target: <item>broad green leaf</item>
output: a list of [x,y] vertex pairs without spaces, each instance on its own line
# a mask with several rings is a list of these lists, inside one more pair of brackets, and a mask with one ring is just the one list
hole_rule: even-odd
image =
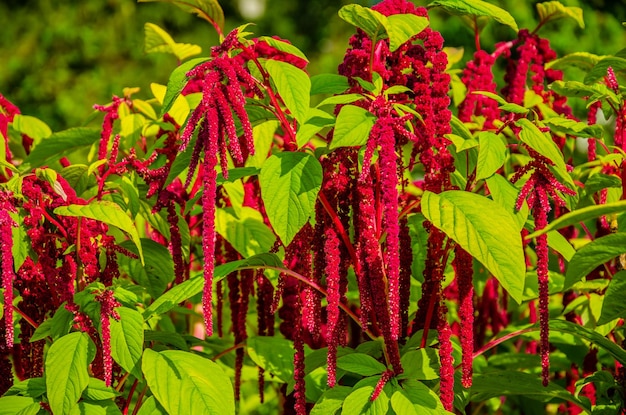
[[544,402],[557,398],[563,401],[568,401],[584,408],[582,402],[575,397],[565,389],[555,383],[551,383],[544,387],[539,375],[518,371],[491,371],[483,373],[478,373],[474,375],[471,391],[471,399],[474,401],[483,401],[491,398],[504,396],[517,395],[538,400]]
[[[168,284],[175,279],[172,255],[166,247],[151,239],[140,238],[144,260],[144,264],[135,259],[129,258],[122,258],[121,263],[128,264],[129,271],[132,278],[139,283],[145,282],[149,293],[155,298],[165,291]],[[124,241],[120,245],[131,252],[138,254],[137,246],[132,241]]]
[[404,371],[400,376],[401,378],[423,380],[433,380],[439,378],[439,369],[440,371],[439,357],[435,349],[428,347],[410,351],[409,351],[402,355],[401,361]]
[[243,206],[237,218],[232,208],[220,208],[216,209],[215,223],[215,230],[222,236],[245,258],[270,251],[276,239],[271,229],[264,223],[262,215],[256,210],[252,208]]
[[486,179],[486,180],[489,191],[494,201],[501,205],[506,211],[512,214],[518,226],[515,228],[519,231],[522,230],[528,217],[529,211],[528,205],[525,201],[519,211],[515,209],[517,198],[520,191],[513,184],[500,175],[493,175]]
[[571,322],[563,320],[551,320],[549,323],[549,329],[552,330],[572,334],[575,336],[589,341],[608,352],[618,361],[623,365],[626,365],[626,351],[617,344],[598,333],[592,330]]
[[28,410],[36,405],[38,410],[41,409],[39,402],[34,399],[29,397],[19,396],[2,396],[0,399],[0,415],[14,415],[18,413],[23,410]]
[[98,402],[94,401],[82,401],[78,403],[78,405],[74,406],[72,410],[69,415],[122,415],[122,413],[115,403],[112,401],[107,400]]
[[28,115],[16,114],[13,119],[12,123],[13,129],[22,134],[24,134],[32,138],[37,142],[48,137],[52,134],[52,131],[47,124],[37,118]]
[[138,2],[150,2],[159,1],[173,4],[185,11],[189,13],[195,14],[199,17],[220,28],[220,30],[224,30],[224,14],[218,0],[138,0]]
[[34,378],[30,378],[20,382],[15,383],[7,392],[5,392],[4,396],[18,395],[25,396],[31,398],[38,398],[46,393],[46,388],[45,379],[42,377],[36,377]]
[[44,362],[44,368],[48,401],[51,409],[54,413],[67,414],[75,406],[89,382],[88,366],[90,362],[89,349],[91,341],[86,333],[80,332],[73,332],[54,341],[49,349]]
[[341,8],[338,13],[340,18],[352,25],[363,30],[374,42],[378,40],[381,35],[385,33],[384,23],[387,19],[384,15],[372,9],[355,4],[349,4]]
[[[167,312],[180,303],[201,292],[203,288],[204,280],[200,273],[186,281],[173,287],[154,301],[149,307],[144,310],[143,315],[145,321],[154,315],[159,315]],[[245,259],[231,262],[215,267],[214,274],[214,283],[224,278],[229,274],[240,269],[259,268],[269,267],[278,268],[283,266],[282,262],[274,253],[265,253]]]
[[557,1],[549,1],[542,3],[537,3],[536,5],[540,20],[543,23],[553,20],[569,17],[575,20],[581,29],[585,28],[583,17],[583,10],[579,7],[568,7]]
[[361,101],[365,98],[362,94],[354,93],[348,94],[341,94],[332,96],[325,99],[320,102],[316,107],[319,108],[327,105],[350,104],[356,102]]
[[501,138],[492,132],[485,131],[478,134],[478,139],[480,147],[478,154],[478,158],[476,172],[476,180],[484,179],[489,177],[502,167],[507,156],[507,149],[505,144]]
[[340,94],[346,91],[350,86],[350,85],[346,76],[335,74],[324,73],[322,74],[315,75],[310,78],[311,82],[311,95],[322,94]]
[[335,118],[334,116],[316,108],[311,108],[304,124],[301,124],[298,129],[296,136],[296,141],[299,149],[306,144],[307,144],[312,137],[326,127],[332,126],[335,122]]
[[294,367],[293,366],[293,357],[295,353],[292,342],[286,339],[275,337],[257,336],[248,338],[246,342],[247,345],[246,350],[250,358],[260,367],[272,374],[283,382],[288,382],[293,376]]
[[39,415],[43,413],[43,409],[41,407],[40,403],[37,402],[32,404],[27,407],[26,407],[14,414],[17,415]]
[[383,373],[387,369],[386,366],[368,354],[360,353],[351,353],[337,359],[337,367],[343,370],[363,376],[371,376]]
[[[520,303],[522,299],[525,274],[525,266],[522,242],[513,216],[497,203],[477,194],[461,191],[449,191],[439,194],[425,192],[422,198],[422,213],[436,227],[441,230],[486,267],[498,280],[516,302]],[[489,211],[489,215],[484,214]]]
[[548,134],[542,132],[537,126],[527,119],[521,119],[515,122],[521,129],[519,136],[520,140],[545,157],[552,161],[560,171],[566,171],[565,163],[563,159],[563,155],[561,151]]
[[136,415],[168,415],[165,410],[158,402],[154,397],[155,396],[150,396],[142,402],[141,406]]
[[587,75],[584,80],[584,84],[590,84],[603,79],[607,74],[607,70],[610,66],[615,72],[622,71],[626,70],[626,58],[622,57],[611,57],[611,56],[602,59],[595,65]]
[[389,48],[391,52],[395,51],[410,39],[424,30],[429,24],[429,20],[425,17],[418,16],[411,14],[395,14],[387,17],[386,22],[383,21],[385,28],[389,38]]
[[[399,392],[413,404],[413,407],[419,415],[447,415],[452,413],[445,410],[437,394],[427,387],[424,383],[414,380],[408,380],[403,382],[402,383],[402,389],[395,387],[392,396],[392,400],[391,404],[394,409],[399,405],[409,410],[408,414],[412,413],[406,405],[406,401],[396,398],[396,406],[394,406],[393,397]],[[397,414],[404,413],[396,411]]]
[[333,149],[340,147],[353,146],[361,146],[367,143],[370,132],[376,121],[376,117],[371,113],[363,108],[352,105],[344,105],[338,114],[332,140],[329,147]]
[[321,187],[323,176],[322,168],[319,162],[309,154],[297,152],[284,152],[273,155],[267,159],[262,168],[259,177],[262,198],[264,203],[268,218],[274,230],[286,246],[289,244],[302,227],[306,224],[314,210],[317,195]]
[[186,74],[192,69],[208,60],[208,58],[195,58],[180,65],[173,70],[169,78],[165,95],[163,99],[161,111],[158,118],[161,118],[171,109],[187,82],[187,78]]
[[113,399],[121,394],[111,387],[112,386],[107,387],[105,382],[97,378],[90,377],[89,382],[87,387],[83,393],[82,397],[89,400],[98,401]]
[[17,225],[12,227],[12,238],[13,244],[11,249],[13,258],[13,266],[15,270],[19,270],[28,256],[31,244],[27,231],[23,222],[24,211],[20,209],[19,213],[13,212],[9,212],[11,217]]
[[341,408],[343,402],[352,390],[352,388],[345,386],[338,385],[325,391],[315,404],[311,411],[310,415],[336,415]]
[[34,147],[24,162],[30,165],[31,168],[37,168],[51,163],[58,160],[76,150],[88,148],[101,138],[101,134],[99,129],[95,129],[82,127],[77,127],[55,133],[44,139]]
[[81,164],[74,164],[63,168],[60,172],[60,174],[76,192],[79,197],[89,188],[96,185],[96,178],[88,174],[88,166]]
[[508,26],[517,32],[519,30],[514,18],[505,10],[487,2],[480,0],[436,0],[429,3],[428,7],[442,7],[448,12],[452,14],[459,15],[484,16],[492,18],[500,23]]
[[343,403],[341,415],[387,415],[390,404],[390,400],[387,392],[390,388],[387,384],[375,401],[371,401],[371,397],[380,376],[373,376],[361,380],[354,386],[353,390],[346,398]]
[[157,52],[174,54],[180,62],[192,56],[202,53],[202,49],[199,45],[180,43],[176,43],[172,37],[167,32],[157,25],[152,23],[145,23],[144,28],[144,32],[145,36],[144,41],[144,51],[147,53],[153,53]]
[[114,360],[125,370],[129,372],[138,379],[141,379],[140,361],[143,350],[144,335],[143,326],[144,321],[142,315],[138,311],[125,307],[121,307],[116,309],[120,316],[120,320],[111,319],[111,354]]
[[234,394],[230,380],[218,365],[210,360],[189,352],[170,350],[163,351],[159,353],[147,348],[144,352],[142,367],[148,386],[161,405],[171,414],[208,415],[235,414]]
[[267,60],[264,65],[275,85],[277,90],[285,105],[290,112],[299,123],[304,123],[308,114],[310,106],[310,98],[311,82],[307,73],[300,69],[288,63],[276,60]]
[[[270,149],[274,141],[274,136],[277,129],[280,124],[280,122],[276,120],[269,120],[253,127],[253,131],[255,154],[253,155],[249,155],[245,163],[245,166],[252,167],[260,169],[270,153]],[[229,177],[230,179],[231,173],[234,169],[229,170]]]
[[563,235],[556,231],[551,231],[547,233],[549,247],[553,249],[563,256],[564,260],[570,262],[576,251],[567,239]]
[[589,125],[585,122],[580,122],[575,120],[562,117],[551,117],[542,121],[554,131],[583,138],[602,138],[604,134],[604,130],[602,126],[598,125]]
[[279,51],[285,52],[300,58],[308,62],[306,55],[302,51],[292,44],[282,40],[267,36],[259,36],[258,40],[266,43],[270,46],[274,48]]
[[531,239],[549,231],[563,228],[571,225],[575,225],[579,223],[605,215],[616,213],[620,213],[626,210],[626,200],[621,200],[621,201],[599,205],[595,205],[581,208],[563,215],[551,222],[543,229],[526,236],[526,240]]
[[591,70],[600,60],[606,57],[593,54],[586,52],[574,52],[552,61],[551,61],[546,64],[546,68],[559,69],[563,69],[571,67],[576,67],[587,72]]
[[420,415],[424,412],[421,412],[416,408],[414,403],[407,397],[406,393],[402,390],[396,390],[393,394],[390,401],[392,407],[396,414],[411,415]]
[[580,248],[572,258],[568,265],[565,284],[566,289],[570,287],[592,271],[598,266],[622,254],[626,253],[626,233],[614,233],[596,239]]
[[550,84],[550,88],[557,93],[569,97],[581,98],[590,97],[590,102],[592,102],[605,97],[606,96],[614,96],[614,94],[605,84],[595,84],[587,85],[581,82],[575,81],[556,81]]
[[185,351],[188,351],[189,349],[188,345],[182,335],[176,332],[157,331],[149,330],[145,330],[144,333],[144,341],[149,342],[159,342],[164,344],[173,346],[178,349]]
[[128,234],[137,247],[140,259],[144,264],[143,252],[139,234],[132,219],[123,211],[119,205],[113,202],[104,201],[93,201],[87,205],[75,205],[61,206],[55,209],[54,213],[58,215],[74,217],[85,217],[103,222],[107,224],[118,228]]
[[620,178],[616,176],[600,173],[596,173],[589,176],[584,185],[584,192],[587,196],[591,196],[596,193],[603,189],[612,187],[617,188],[621,188],[622,182]]
[[623,270],[616,273],[611,280],[604,296],[602,307],[601,315],[597,322],[598,325],[606,324],[618,318],[626,316],[626,303],[624,300],[624,292],[626,292],[626,271]]

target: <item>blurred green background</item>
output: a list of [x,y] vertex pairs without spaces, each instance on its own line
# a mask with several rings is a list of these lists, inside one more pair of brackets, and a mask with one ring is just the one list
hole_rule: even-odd
[[[141,87],[143,97],[150,97],[149,86],[152,82],[165,84],[177,61],[173,55],[144,53],[144,23],[156,23],[170,33],[176,42],[200,44],[205,54],[218,38],[208,23],[170,4],[160,3],[137,3],[133,0],[0,0],[0,92],[20,107],[23,113],[40,118],[50,125],[54,131],[83,124],[92,112],[92,104],[107,104],[113,94],[121,95],[123,87]],[[226,18],[226,32],[246,22],[256,23],[249,29],[257,35],[276,35],[289,40],[305,52],[310,59],[309,73],[335,72],[354,28],[338,18],[337,12],[343,4],[354,3],[370,6],[377,2],[369,0],[225,0],[221,2]],[[573,20],[560,20],[541,28],[540,35],[549,39],[560,56],[573,51],[584,51],[600,54],[612,54],[626,46],[626,30],[620,23],[626,19],[626,0],[563,0],[564,5],[583,7],[586,29],[580,29]],[[436,10],[431,13],[432,27],[442,32],[447,46],[464,47],[468,59],[474,51],[473,37],[460,18]],[[533,1],[496,0],[492,1],[510,12],[521,27],[534,28],[538,21]],[[516,36],[510,28],[490,22],[483,33],[483,47],[491,52],[494,41],[508,40]],[[426,5],[427,1],[415,0],[417,5]]]

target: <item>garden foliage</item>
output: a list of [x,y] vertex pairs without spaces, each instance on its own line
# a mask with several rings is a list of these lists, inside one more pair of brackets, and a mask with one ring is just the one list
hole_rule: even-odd
[[[539,28],[556,19],[572,19],[584,29],[582,10],[552,1],[537,4],[538,25],[535,29],[519,28],[513,15],[480,0],[435,0],[421,8],[404,0],[385,0],[371,8],[352,4],[339,9],[339,16],[356,30],[336,74],[309,74],[307,57],[291,42],[277,37],[255,37],[249,24],[225,33],[223,12],[216,0],[169,1],[212,24],[221,41],[203,58],[199,46],[178,43],[158,25],[146,24],[146,51],[174,54],[180,62],[165,85],[153,84],[150,92],[128,87],[108,103],[94,105],[95,115],[88,125],[56,132],[0,95],[0,250],[3,300],[0,342],[0,414],[372,414],[518,413],[617,414],[624,410],[626,380],[623,319],[626,254],[626,174],[625,50],[601,57],[582,51],[558,58]],[[474,33],[475,51],[448,48],[427,15],[438,7],[466,21]],[[493,45],[481,44],[480,32],[487,20],[508,27],[511,38]],[[562,68],[579,67],[580,79],[564,79]],[[574,100],[586,113],[572,111]]]

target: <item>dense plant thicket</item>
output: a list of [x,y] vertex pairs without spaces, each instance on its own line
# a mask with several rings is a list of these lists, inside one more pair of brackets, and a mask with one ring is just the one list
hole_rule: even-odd
[[[623,88],[626,52],[603,56],[581,51],[559,58],[539,30],[552,20],[568,19],[585,28],[581,9],[553,1],[537,4],[537,28],[519,28],[511,13],[479,0],[434,0],[423,8],[403,0],[385,0],[371,8],[347,4],[338,15],[357,29],[336,73],[310,75],[307,56],[286,39],[254,35],[247,24],[225,34],[223,10],[215,0],[168,1],[208,21],[221,40],[203,58],[197,45],[177,43],[158,25],[146,25],[146,49],[174,54],[180,62],[165,85],[151,84],[151,96],[132,87],[93,108],[102,125],[78,127],[56,132],[0,94],[0,174],[0,249],[3,301],[0,344],[0,414],[270,414],[557,413],[623,414],[626,354],[623,345],[626,234],[624,229],[626,122]],[[435,7],[460,16],[474,32],[474,51],[445,48],[443,36],[429,23],[429,10]],[[492,45],[482,44],[481,29],[488,18],[508,28],[515,37]],[[565,79],[562,68],[581,68],[582,79]],[[588,113],[581,119],[569,105],[576,100]],[[502,81],[494,78],[496,64],[505,69]]]

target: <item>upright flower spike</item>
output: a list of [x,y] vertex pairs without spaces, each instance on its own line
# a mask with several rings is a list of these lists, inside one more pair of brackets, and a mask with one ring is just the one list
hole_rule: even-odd
[[0,248],[2,287],[4,291],[4,310],[5,338],[7,349],[13,348],[14,335],[13,324],[13,283],[15,276],[12,247],[13,248],[12,228],[16,226],[15,221],[10,217],[10,212],[15,212],[15,208],[12,204],[11,199],[11,194],[4,192],[0,192]]
[[495,60],[494,56],[481,49],[475,52],[473,60],[468,62],[462,73],[462,80],[467,89],[467,94],[465,98],[459,106],[458,118],[464,122],[470,122],[473,116],[481,116],[485,118],[483,129],[489,129],[493,128],[493,121],[499,119],[500,113],[497,102],[493,99],[483,95],[472,93],[475,91],[484,91],[496,93],[496,85],[492,70]]
[[[525,199],[527,200],[532,212],[535,222],[535,231],[543,230],[548,224],[547,215],[551,208],[548,199],[550,195],[556,205],[564,206],[565,202],[557,192],[575,196],[576,193],[559,182],[547,166],[554,165],[551,161],[531,148],[526,148],[533,159],[526,165],[517,171],[512,178],[513,182],[517,181],[527,172],[532,171],[531,175],[520,191],[516,204],[516,209],[520,209]],[[549,314],[548,307],[549,297],[548,284],[549,280],[548,273],[549,250],[547,240],[547,233],[537,237],[535,250],[537,255],[537,269],[539,293],[540,348],[542,367],[542,384],[547,387],[549,380],[549,351],[548,326]]]
[[116,307],[120,307],[122,305],[113,297],[113,291],[107,289],[96,295],[95,300],[100,303],[101,307],[100,315],[100,319],[102,334],[102,346],[104,374],[104,380],[107,387],[111,386],[112,380],[112,373],[113,361],[111,355],[111,344],[110,317],[119,320],[120,316],[115,310]]
[[458,245],[455,248],[455,257],[451,264],[455,270],[455,275],[459,296],[459,307],[458,311],[460,323],[460,335],[462,354],[462,383],[464,388],[470,388],[472,384],[472,367],[474,347],[474,317],[473,296],[474,292],[473,285],[473,257]]

